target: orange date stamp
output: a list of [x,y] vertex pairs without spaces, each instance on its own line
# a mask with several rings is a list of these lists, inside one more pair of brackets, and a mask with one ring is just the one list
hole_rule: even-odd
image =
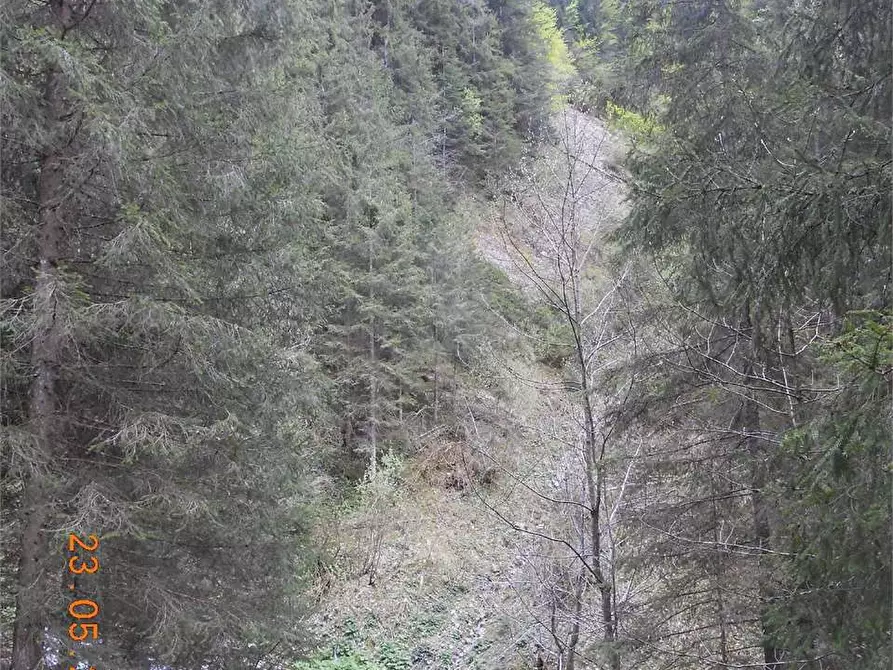
[[[70,639],[75,642],[83,642],[88,639],[97,640],[100,636],[99,625],[96,619],[100,610],[99,606],[95,601],[87,599],[76,599],[68,604],[67,612],[74,621],[68,628],[68,634]],[[67,543],[67,550],[70,555],[67,562],[68,572],[72,576],[91,575],[96,574],[100,568],[100,563],[98,557],[91,554],[99,548],[99,538],[95,535],[87,535],[86,542],[75,534],[70,532]],[[70,591],[74,592],[76,588],[76,583],[70,583],[68,587]],[[71,665],[68,670],[77,670],[76,666]],[[69,656],[75,656],[74,652],[70,651]],[[97,670],[92,665],[88,670]]]

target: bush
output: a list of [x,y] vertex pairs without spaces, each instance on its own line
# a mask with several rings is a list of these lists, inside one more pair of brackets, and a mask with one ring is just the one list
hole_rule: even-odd
[[570,326],[566,323],[553,318],[534,347],[534,352],[538,361],[550,367],[561,370],[567,361],[574,353],[574,339]]
[[294,670],[389,670],[376,661],[375,662],[356,652],[336,658],[317,659],[304,661],[298,661],[293,667]]

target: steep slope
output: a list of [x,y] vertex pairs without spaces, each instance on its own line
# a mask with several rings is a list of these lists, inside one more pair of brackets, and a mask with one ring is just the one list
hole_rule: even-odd
[[[384,668],[530,668],[539,653],[548,661],[549,625],[542,620],[543,588],[551,579],[535,539],[559,521],[547,497],[562,487],[575,469],[575,409],[568,393],[560,362],[550,358],[546,330],[511,327],[514,341],[509,353],[494,347],[489,360],[478,362],[477,381],[462,393],[463,421],[417,439],[415,456],[405,461],[390,457],[375,479],[361,486],[355,499],[319,533],[329,549],[318,576],[319,613],[315,619],[316,632],[326,640],[326,656],[378,659]],[[506,189],[512,196],[505,202],[475,205],[480,218],[476,241],[482,257],[509,277],[526,296],[528,311],[539,311],[532,288],[519,264],[519,252],[542,271],[549,271],[541,239],[509,242],[506,226],[523,226],[522,199],[535,196],[525,189],[534,174],[551,174],[575,150],[591,168],[586,184],[592,193],[583,216],[594,235],[612,226],[623,213],[623,192],[613,165],[625,148],[598,120],[569,109],[556,117],[556,136],[574,140],[555,143],[522,170]],[[560,183],[553,183],[544,197],[560,197]],[[597,255],[593,255],[593,278],[598,277]]]

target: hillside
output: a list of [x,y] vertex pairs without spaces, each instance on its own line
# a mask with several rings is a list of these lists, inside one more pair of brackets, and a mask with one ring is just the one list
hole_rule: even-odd
[[893,96],[893,6],[886,0],[185,0],[7,0],[0,13],[0,534],[0,670],[883,670],[893,663],[893,411]]
[[[560,370],[543,359],[548,334],[515,330],[516,345],[509,356],[493,355],[480,376],[486,385],[467,389],[458,401],[464,408],[457,431],[435,430],[419,439],[414,456],[389,461],[376,480],[362,485],[357,499],[321,529],[327,559],[316,582],[320,612],[314,619],[315,628],[333,648],[360,649],[370,658],[403,658],[414,668],[526,669],[532,667],[538,654],[551,664],[549,629],[541,619],[542,603],[536,601],[545,585],[543,571],[548,569],[526,530],[543,531],[555,524],[556,508],[537,494],[554,495],[563,479],[574,478],[575,434],[565,424],[573,424],[577,414]],[[524,170],[551,176],[572,152],[585,168],[579,186],[586,194],[580,214],[588,235],[599,245],[624,215],[624,192],[616,167],[625,149],[622,140],[600,120],[568,108],[554,118],[557,140]],[[518,253],[526,254],[539,271],[549,271],[548,249],[540,248],[534,230],[524,227],[525,215],[517,201],[534,196],[523,191],[526,171],[521,173],[509,201],[480,208],[480,223],[475,234],[482,257],[509,277],[528,297],[533,310],[538,300]],[[594,287],[606,271],[595,252],[587,266]],[[556,178],[543,186],[547,199],[560,199],[564,185]],[[522,242],[509,242],[506,226],[517,227]]]

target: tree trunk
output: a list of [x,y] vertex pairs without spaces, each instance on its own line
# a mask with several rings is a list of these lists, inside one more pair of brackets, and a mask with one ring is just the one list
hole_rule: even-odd
[[42,657],[43,601],[39,587],[42,570],[41,558],[46,554],[42,532],[47,516],[46,503],[40,475],[36,474],[31,476],[26,484],[23,500],[23,528],[20,540],[20,557],[18,569],[15,618],[13,632],[12,662],[10,670],[35,670]]
[[719,631],[719,653],[720,663],[716,666],[721,669],[729,664],[728,643],[725,598],[723,593],[724,581],[724,557],[719,548],[722,540],[719,530],[719,515],[717,507],[717,496],[720,495],[716,485],[716,473],[712,466],[710,476],[712,501],[711,502],[711,523],[713,531],[714,550],[712,562],[715,594],[715,601],[717,624]]
[[[43,561],[49,552],[43,532],[49,515],[52,493],[44,468],[53,461],[61,441],[58,392],[59,371],[62,359],[64,315],[59,313],[58,294],[60,279],[57,264],[65,248],[66,234],[62,211],[64,187],[62,156],[57,150],[50,149],[41,162],[38,190],[38,216],[36,278],[32,299],[35,322],[31,353],[32,379],[30,393],[29,421],[34,441],[34,458],[24,487],[15,616],[11,670],[32,670],[41,662],[45,601],[41,588]],[[45,96],[50,124],[62,124],[64,114],[65,84],[62,73],[55,69],[48,74]]]
[[[377,372],[375,364],[376,360],[375,347],[375,325],[374,316],[370,321],[369,344],[370,373],[369,380],[370,406],[370,455],[369,470],[371,479],[375,479],[377,472],[377,393],[376,376]],[[370,250],[370,278],[372,269],[371,248]],[[374,293],[370,288],[370,300],[374,300]]]
[[[759,584],[760,614],[764,663],[765,670],[776,670],[782,655],[773,640],[773,634],[768,621],[769,607],[773,594],[768,576],[769,568],[766,564],[766,552],[770,547],[771,528],[769,518],[769,503],[765,500],[764,491],[767,482],[768,468],[765,441],[761,436],[761,424],[759,408],[752,392],[749,388],[741,409],[739,422],[751,465],[751,495],[755,541],[760,551],[759,562]],[[751,317],[751,305],[747,304],[742,330],[751,332],[751,344],[750,359],[745,362],[744,373],[746,379],[753,377],[755,364],[763,355],[759,307],[754,307]]]
[[[606,578],[601,555],[601,528],[600,517],[604,492],[604,451],[596,452],[596,429],[588,382],[588,371],[581,337],[577,336],[578,363],[581,374],[581,388],[583,395],[585,442],[584,454],[586,471],[586,481],[589,499],[590,527],[590,540],[592,548],[592,572],[599,590],[601,603],[601,612],[604,629],[603,639],[610,645],[616,640],[616,633],[611,582]],[[619,660],[613,648],[608,648],[609,667],[614,670],[619,667]]]
[[583,596],[585,589],[585,580],[580,579],[576,585],[574,591],[574,615],[573,622],[567,648],[566,662],[565,666],[566,670],[575,670],[576,654],[576,649],[579,643],[583,602]]
[[760,558],[760,582],[759,586],[760,608],[760,618],[762,623],[763,645],[765,667],[769,670],[776,668],[781,657],[780,651],[771,640],[773,636],[767,621],[768,609],[772,594],[768,582],[765,551],[770,548],[770,537],[769,508],[763,492],[766,484],[767,474],[766,456],[759,433],[760,429],[759,413],[756,403],[751,397],[744,401],[741,417],[741,428],[746,435],[745,440],[751,463],[752,492],[751,496],[754,522],[754,534],[757,545],[761,551]]
[[[584,459],[586,471],[586,482],[589,499],[590,525],[590,537],[592,549],[592,572],[600,592],[602,622],[604,627],[603,639],[610,645],[615,641],[616,637],[612,591],[612,582],[606,578],[601,555],[601,512],[605,487],[604,456],[605,445],[603,441],[600,450],[596,450],[597,434],[590,392],[586,347],[582,333],[583,319],[579,279],[580,265],[575,246],[571,252],[570,264],[571,269],[570,278],[573,306],[567,304],[567,313],[574,338],[578,370],[580,374],[585,436]],[[619,662],[613,649],[609,649],[609,668],[616,669]]]

